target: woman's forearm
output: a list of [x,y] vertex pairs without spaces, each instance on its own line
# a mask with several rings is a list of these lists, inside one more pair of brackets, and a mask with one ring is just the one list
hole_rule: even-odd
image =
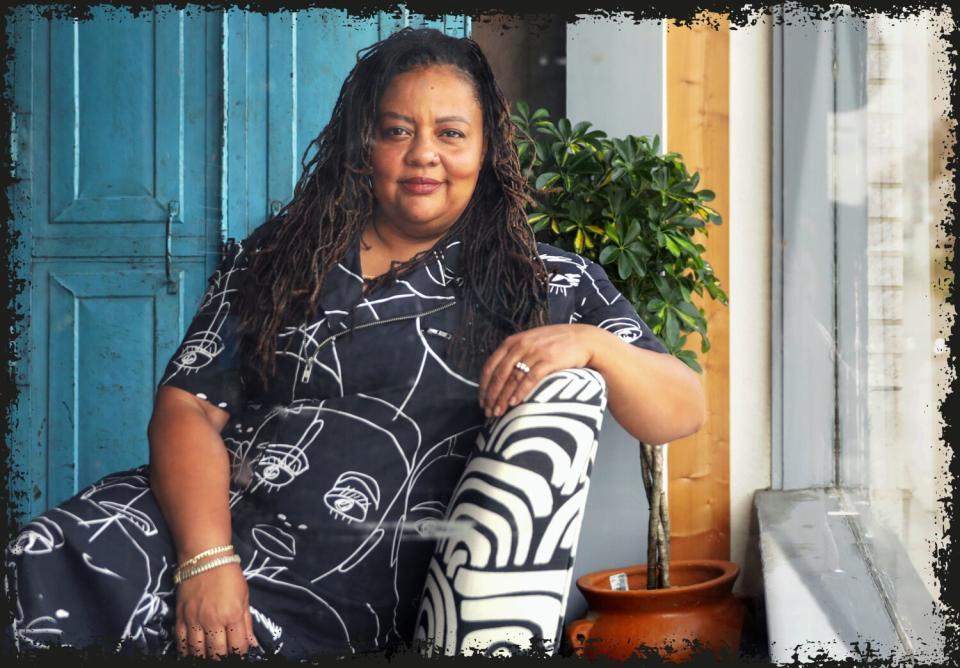
[[229,457],[219,432],[221,419],[212,421],[196,399],[180,397],[161,389],[148,430],[150,446],[150,484],[172,535],[180,562],[210,547],[231,543],[231,520],[228,502],[230,471]]
[[608,393],[608,407],[615,418],[631,435],[647,443],[657,444],[672,441],[694,433],[701,427],[705,419],[704,393],[698,374],[672,355],[654,352],[631,345],[614,334],[593,326],[584,326],[584,335],[590,337],[591,360],[588,366],[601,373],[607,383]]

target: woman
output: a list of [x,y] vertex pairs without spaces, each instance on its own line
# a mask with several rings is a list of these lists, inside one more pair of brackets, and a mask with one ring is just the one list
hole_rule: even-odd
[[329,123],[314,143],[291,202],[229,254],[212,277],[199,310],[163,375],[149,428],[150,466],[106,478],[30,524],[7,549],[9,579],[19,605],[12,635],[21,648],[111,638],[125,647],[209,656],[271,652],[292,656],[378,650],[409,638],[438,524],[477,433],[520,402],[547,373],[570,367],[591,367],[605,378],[612,415],[635,437],[648,442],[666,442],[696,431],[703,420],[703,396],[697,376],[665,351],[596,263],[535,241],[525,218],[526,189],[515,151],[507,105],[477,44],[430,30],[404,30],[365,50],[344,84]]

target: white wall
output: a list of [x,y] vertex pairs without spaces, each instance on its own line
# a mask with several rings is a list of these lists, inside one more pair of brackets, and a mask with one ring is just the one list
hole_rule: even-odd
[[646,20],[638,23],[618,16],[610,18],[587,16],[567,26],[566,53],[567,116],[574,122],[588,120],[611,136],[660,134],[662,139],[665,124],[664,105],[664,64],[665,28],[661,21]]
[[772,131],[771,88],[772,76],[771,23],[769,15],[761,15],[756,25],[732,30],[730,36],[730,210],[728,219],[730,246],[729,310],[730,320],[730,465],[731,559],[745,571],[737,586],[740,591],[757,593],[757,539],[751,524],[753,492],[771,485],[771,310],[771,241],[772,221],[771,180]]

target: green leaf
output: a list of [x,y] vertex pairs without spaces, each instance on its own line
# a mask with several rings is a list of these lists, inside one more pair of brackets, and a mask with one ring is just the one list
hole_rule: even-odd
[[628,245],[634,242],[640,235],[642,230],[639,222],[635,221],[635,220],[630,222],[627,232],[624,239],[624,245]]
[[691,229],[703,228],[705,224],[704,221],[696,217],[689,216],[673,221],[678,226]]
[[581,121],[576,124],[573,129],[572,134],[575,136],[581,136],[593,125],[589,122],[585,121]]
[[686,326],[690,329],[699,330],[700,325],[700,321],[699,317],[692,317],[688,314],[678,309],[674,308],[675,313]]
[[694,352],[687,350],[681,350],[676,355],[677,358],[684,362],[688,366],[698,373],[702,373],[702,368],[698,363]]
[[674,347],[678,344],[679,334],[679,324],[673,310],[668,308],[664,322],[664,332],[665,342],[668,347]]
[[560,178],[560,174],[553,172],[546,172],[539,175],[535,183],[535,189],[540,190],[550,186]]
[[665,301],[669,302],[673,301],[673,291],[670,286],[665,277],[661,275],[654,275],[653,279],[656,287],[661,296]]
[[557,127],[552,123],[548,121],[538,121],[536,123],[537,131],[541,133],[548,134],[559,140],[563,141],[563,138]]
[[682,250],[686,251],[688,255],[697,256],[698,252],[692,243],[684,236],[675,234],[670,234],[671,237],[674,241]]
[[525,118],[529,118],[529,105],[525,101],[521,100],[516,100],[515,107],[518,113]]
[[617,257],[617,264],[618,274],[621,279],[625,280],[630,276],[632,269],[628,258],[626,254],[622,253]]
[[620,255],[620,249],[615,246],[611,245],[603,248],[599,256],[599,261],[601,265],[608,265]]
[[645,270],[638,257],[636,254],[628,250],[625,254],[628,256],[633,272],[639,278],[643,278],[645,274]]
[[680,253],[680,249],[674,240],[672,236],[664,235],[665,245],[666,249],[675,257],[679,257]]
[[607,236],[613,241],[618,244],[620,244],[620,237],[614,224],[608,222],[604,229]]

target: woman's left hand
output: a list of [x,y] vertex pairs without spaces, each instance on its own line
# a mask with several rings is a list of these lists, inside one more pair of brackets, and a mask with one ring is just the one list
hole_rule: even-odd
[[[558,370],[567,368],[588,367],[593,357],[593,351],[595,326],[580,324],[562,324],[541,326],[509,336],[501,344],[490,356],[482,369],[479,386],[479,401],[487,417],[501,416],[509,407],[516,405],[525,399],[530,391],[547,375]],[[527,373],[516,367],[519,361],[530,368]]]

